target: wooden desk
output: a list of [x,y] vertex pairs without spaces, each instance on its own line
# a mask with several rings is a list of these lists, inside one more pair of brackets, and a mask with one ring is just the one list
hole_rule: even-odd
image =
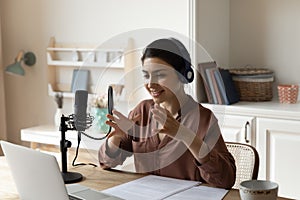
[[[72,166],[69,171],[75,171],[80,173],[84,176],[84,180],[79,183],[88,187],[93,188],[97,190],[103,190],[117,185],[122,184],[135,179],[143,177],[144,175],[125,172],[118,171],[114,170],[104,170],[99,167],[95,168],[91,166],[82,166],[74,168]],[[0,200],[10,200],[19,199],[16,187],[13,181],[10,170],[6,162],[5,157],[1,156],[0,159]],[[240,198],[238,190],[230,190],[228,194],[225,196],[224,200],[240,200]],[[279,200],[283,200],[285,198],[278,198]]]

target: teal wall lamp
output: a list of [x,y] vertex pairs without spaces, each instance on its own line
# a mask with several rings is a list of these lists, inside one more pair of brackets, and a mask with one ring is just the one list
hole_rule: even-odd
[[36,57],[33,52],[28,52],[24,53],[24,51],[20,51],[15,59],[15,63],[12,64],[8,66],[7,67],[5,71],[7,73],[15,75],[23,76],[25,75],[25,71],[21,65],[21,62],[24,61],[25,65],[29,66],[33,66],[36,62]]

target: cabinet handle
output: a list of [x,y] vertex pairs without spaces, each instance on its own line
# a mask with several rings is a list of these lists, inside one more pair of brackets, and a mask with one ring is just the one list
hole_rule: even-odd
[[248,131],[250,131],[250,124],[248,120],[245,125],[245,142],[248,143],[250,142],[248,138]]

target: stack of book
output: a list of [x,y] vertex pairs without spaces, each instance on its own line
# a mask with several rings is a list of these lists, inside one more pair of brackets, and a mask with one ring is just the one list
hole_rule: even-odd
[[203,82],[208,103],[215,104],[222,104],[229,105],[235,103],[239,101],[239,94],[235,86],[230,73],[229,70],[220,68],[218,67],[217,66],[216,62],[208,62],[204,63],[200,63],[199,66],[200,72]]

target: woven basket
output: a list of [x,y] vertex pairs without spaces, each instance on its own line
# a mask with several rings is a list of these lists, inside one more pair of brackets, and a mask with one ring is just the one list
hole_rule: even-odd
[[297,102],[299,86],[297,85],[278,85],[278,94],[280,103],[295,103]]
[[273,86],[274,78],[273,74],[270,70],[258,68],[242,68],[238,69],[231,69],[230,71],[232,75],[233,80],[237,89],[239,92],[241,101],[268,101],[272,100],[273,96]]

